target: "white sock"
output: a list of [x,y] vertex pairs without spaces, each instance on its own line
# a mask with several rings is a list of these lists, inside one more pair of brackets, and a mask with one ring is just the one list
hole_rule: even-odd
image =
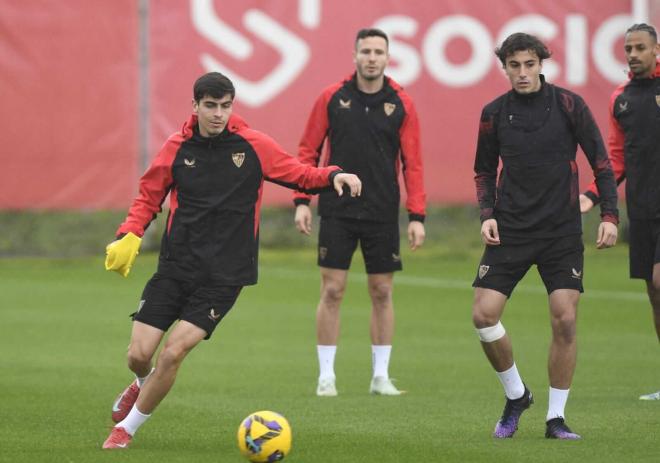
[[505,392],[507,398],[513,400],[520,398],[524,395],[525,387],[519,374],[515,362],[514,362],[513,366],[507,370],[502,372],[496,372],[498,377],[504,388]]
[[383,377],[387,379],[389,378],[388,369],[392,346],[390,345],[372,345],[372,355],[373,377]]
[[138,410],[135,404],[125,419],[115,425],[115,427],[123,427],[126,431],[126,432],[132,436],[138,429],[151,415],[147,415],[142,413]]
[[330,378],[335,378],[334,365],[335,356],[337,347],[336,345],[317,345],[317,350],[319,365],[320,372],[319,379]]
[[150,372],[144,377],[138,377],[136,374],[137,384],[138,382],[138,387],[141,389],[145,382],[151,375],[154,372],[155,368],[152,368]]
[[549,400],[548,411],[546,421],[559,417],[563,418],[565,406],[567,401],[570,389],[562,390],[564,389],[556,389],[550,386],[549,391]]

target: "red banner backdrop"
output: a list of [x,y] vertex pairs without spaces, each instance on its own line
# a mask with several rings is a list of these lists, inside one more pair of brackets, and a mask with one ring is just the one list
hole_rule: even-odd
[[[321,0],[243,0],[163,0],[148,2],[148,100],[149,106],[148,151],[152,156],[169,134],[178,129],[190,113],[193,81],[204,72],[218,70],[232,77],[238,92],[235,110],[253,127],[271,135],[293,154],[312,104],[322,89],[353,71],[352,55],[355,32],[362,27],[379,26],[390,35],[391,63],[387,73],[404,85],[415,101],[420,115],[428,197],[432,203],[475,202],[472,170],[478,119],[482,106],[510,88],[492,51],[507,34],[520,30],[536,34],[548,43],[555,55],[543,65],[548,80],[583,95],[604,131],[609,97],[615,86],[626,78],[622,47],[624,30],[636,20],[658,20],[660,7],[657,0],[612,0],[608,2],[578,2],[571,0],[520,0],[496,3],[485,0],[422,2],[367,0],[356,2]],[[4,130],[0,159],[4,168],[0,172],[0,208],[125,208],[136,191],[137,178],[148,159],[140,159],[138,126],[138,0],[113,2],[4,0],[0,23],[3,38],[0,43],[1,79],[5,103],[0,111]],[[289,204],[291,193],[278,186],[269,186],[264,197],[267,204]],[[582,184],[591,180],[590,173],[582,161]]]
[[2,91],[0,161],[0,209],[43,208],[102,208],[125,207],[135,191],[137,168],[137,8],[133,0],[115,0],[111,2],[27,0],[2,0],[0,19],[0,85]]

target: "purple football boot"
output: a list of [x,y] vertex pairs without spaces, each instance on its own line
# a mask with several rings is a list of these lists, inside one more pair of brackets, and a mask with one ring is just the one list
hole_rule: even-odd
[[576,440],[581,439],[581,436],[577,434],[572,432],[570,428],[565,424],[564,418],[558,417],[559,418],[554,418],[546,422],[546,430],[545,437],[551,439],[572,440]]
[[526,386],[523,396],[518,399],[512,400],[507,398],[503,413],[500,419],[497,423],[492,437],[499,438],[512,438],[517,429],[521,414],[533,404],[533,397],[531,392]]

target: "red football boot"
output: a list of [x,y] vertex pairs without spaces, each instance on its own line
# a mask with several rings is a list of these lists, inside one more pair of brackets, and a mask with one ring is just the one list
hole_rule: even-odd
[[137,400],[140,390],[136,380],[132,383],[118,396],[113,405],[112,410],[112,420],[116,423],[118,423],[124,419],[128,414]]

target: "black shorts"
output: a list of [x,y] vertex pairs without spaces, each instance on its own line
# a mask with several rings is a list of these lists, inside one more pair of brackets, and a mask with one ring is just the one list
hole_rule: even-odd
[[139,321],[166,332],[176,320],[184,320],[206,331],[207,335],[204,339],[209,339],[221,319],[227,314],[234,304],[242,288],[241,286],[206,286],[191,282],[177,280],[162,276],[157,273],[146,283],[137,311],[131,315],[134,321]]
[[652,280],[653,270],[654,265],[660,263],[660,220],[637,220],[631,219],[629,222],[629,255],[630,277],[637,279]]
[[322,267],[345,270],[349,270],[353,254],[359,240],[364,260],[367,274],[389,273],[403,269],[400,254],[399,228],[398,223],[387,223],[330,217],[321,217],[318,247],[318,265]]
[[518,244],[512,243],[502,244],[498,246],[486,246],[473,286],[495,290],[509,297],[517,284],[524,276],[532,265],[536,264],[539,273],[545,285],[548,294],[557,289],[573,289],[583,292],[582,280],[583,276],[584,248],[580,235],[572,235],[551,239],[538,239]]

